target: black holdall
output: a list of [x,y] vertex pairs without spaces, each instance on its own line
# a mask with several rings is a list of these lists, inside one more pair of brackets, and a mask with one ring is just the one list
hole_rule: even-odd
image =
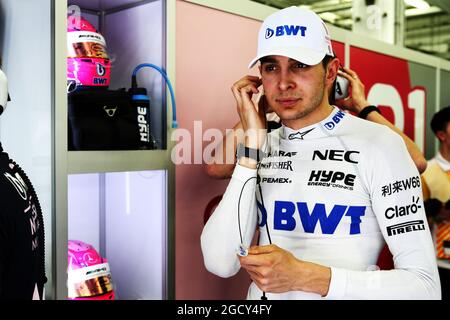
[[148,143],[143,145],[140,140],[139,117],[137,108],[132,105],[131,98],[131,94],[124,90],[86,89],[68,93],[68,146],[69,150],[128,150],[153,149],[154,145],[151,139]]

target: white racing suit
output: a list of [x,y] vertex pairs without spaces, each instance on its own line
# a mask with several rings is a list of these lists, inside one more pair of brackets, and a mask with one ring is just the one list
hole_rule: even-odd
[[[250,245],[258,225],[260,229],[259,245],[268,245],[270,236],[272,243],[292,253],[296,258],[332,268],[328,294],[324,297],[314,293],[294,291],[277,294],[267,293],[269,299],[441,299],[441,294],[434,249],[424,210],[419,174],[400,136],[385,126],[363,120],[334,108],[333,112],[323,121],[297,131],[284,126],[270,133],[265,149],[267,154],[256,170],[237,165],[223,198],[204,228],[201,238],[201,245],[206,269],[220,277],[231,277],[241,269],[237,254],[241,242],[240,229],[245,247]],[[387,271],[376,271],[376,265],[380,252],[386,242],[393,256],[395,269]],[[247,299],[260,299],[262,292],[253,282],[248,291]],[[262,198],[255,178],[259,174]]]

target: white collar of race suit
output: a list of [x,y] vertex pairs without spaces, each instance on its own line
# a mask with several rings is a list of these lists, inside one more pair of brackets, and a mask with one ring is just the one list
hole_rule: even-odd
[[325,137],[331,135],[333,131],[339,126],[342,119],[346,116],[345,112],[334,106],[333,105],[333,109],[329,116],[323,120],[319,122],[297,130],[292,129],[284,125],[281,126],[280,135],[281,139],[289,140],[294,141],[299,141],[319,138],[320,137]]
[[445,159],[439,151],[438,152],[434,158],[437,163],[441,169],[445,171],[445,172],[450,171],[450,162]]

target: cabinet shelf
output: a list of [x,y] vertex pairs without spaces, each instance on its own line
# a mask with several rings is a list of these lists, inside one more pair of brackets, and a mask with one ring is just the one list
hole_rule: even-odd
[[111,0],[69,0],[68,2],[71,4],[75,4],[81,7],[85,10],[89,10],[98,12],[105,11],[120,10],[121,8],[133,6],[138,5],[145,3],[156,1],[156,0]]
[[170,159],[170,154],[165,150],[128,150],[124,151],[72,151],[68,152],[68,174],[85,173],[112,172],[134,171],[151,170],[166,170]]
[[[109,90],[129,87],[133,68],[142,63],[151,63],[165,69],[170,79],[174,77],[174,54],[168,58],[167,46],[173,47],[174,38],[167,39],[166,32],[167,25],[173,26],[173,13],[167,18],[168,1],[162,0],[51,0],[54,6],[54,36],[53,40],[54,56],[54,173],[55,177],[54,196],[55,201],[53,218],[55,248],[49,286],[54,289],[49,298],[62,299],[67,298],[67,243],[69,236],[95,245],[100,254],[109,260],[117,299],[174,299],[174,211],[175,167],[171,159],[168,120],[172,116],[166,109],[166,87],[162,77],[151,70],[141,71],[138,81],[139,86],[148,89],[147,95],[151,98],[150,129],[160,149],[152,150],[122,150],[68,151],[67,64],[67,33],[66,24],[69,5],[79,6],[82,14],[106,39],[109,56],[114,59]],[[134,252],[134,261],[140,262],[131,266],[122,255],[131,248]],[[151,247],[155,250],[142,252],[141,247]],[[70,13],[77,12],[72,7]]]

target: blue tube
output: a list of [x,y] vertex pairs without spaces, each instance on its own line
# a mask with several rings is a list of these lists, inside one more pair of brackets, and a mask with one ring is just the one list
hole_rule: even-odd
[[169,89],[172,105],[172,128],[177,128],[178,126],[176,116],[176,103],[174,94],[172,86],[170,81],[165,71],[161,68],[155,65],[148,63],[142,63],[144,64],[139,64],[134,70],[132,74],[133,77],[136,77],[137,72],[141,69],[145,67],[149,67],[154,69],[158,71],[163,77]]

